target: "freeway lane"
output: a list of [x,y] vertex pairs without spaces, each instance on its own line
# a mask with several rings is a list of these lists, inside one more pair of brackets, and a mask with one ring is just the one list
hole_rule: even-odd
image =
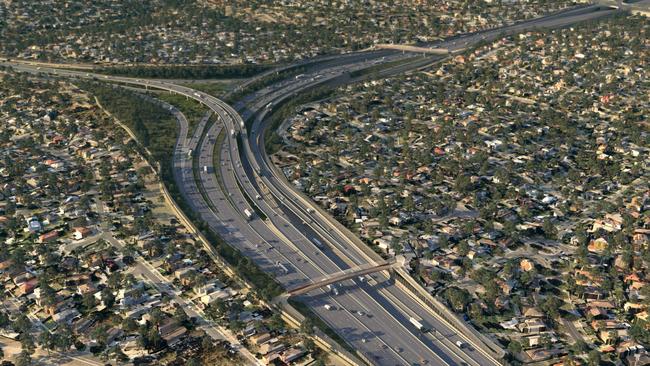
[[[366,353],[368,358],[379,360],[392,364],[410,364],[409,360],[424,360],[433,364],[457,364],[458,359],[448,358],[444,360],[431,351],[431,346],[426,345],[414,338],[409,342],[399,341],[398,338],[407,339],[412,336],[410,330],[395,321],[384,321],[392,318],[375,300],[364,291],[356,289],[354,281],[349,281],[348,286],[350,290],[342,290],[337,297],[320,290],[316,291],[320,297],[309,302],[315,311],[336,329],[344,330],[344,337],[353,345]],[[266,242],[274,242],[274,247],[270,252],[279,251],[286,258],[280,258],[283,264],[302,275],[301,282],[313,278],[318,278],[327,273],[337,273],[342,269],[334,265],[329,258],[316,249],[310,241],[299,232],[292,230],[293,226],[280,223],[284,235],[279,235],[268,227],[266,223],[257,217],[249,222],[249,226],[255,233],[246,235],[250,237],[256,234],[264,238]],[[235,169],[230,169],[230,164],[221,164],[221,176],[226,186],[237,186],[234,175]],[[211,180],[204,180],[202,184],[207,184],[206,191],[212,192],[210,199],[215,205],[226,201],[217,196],[219,191],[215,185],[210,185]],[[229,208],[229,204],[222,204],[216,208],[222,214],[230,210],[230,216],[233,221],[243,220],[240,210]],[[238,189],[232,189],[228,195],[238,205],[244,204],[245,200]],[[213,157],[206,154],[207,150],[202,147],[200,159],[205,162],[211,161]],[[225,143],[222,147],[222,163],[228,163],[228,154]],[[286,285],[294,282],[286,283],[288,277],[279,273],[278,280]],[[337,311],[329,311],[324,308],[325,303],[334,305]],[[268,208],[260,200],[259,204],[263,210]],[[388,335],[397,338],[386,341]],[[358,316],[357,311],[363,311],[363,316]],[[283,218],[274,216],[277,221]],[[269,252],[261,249],[260,253]],[[245,232],[250,229],[242,227]],[[237,162],[233,167],[239,167]]]

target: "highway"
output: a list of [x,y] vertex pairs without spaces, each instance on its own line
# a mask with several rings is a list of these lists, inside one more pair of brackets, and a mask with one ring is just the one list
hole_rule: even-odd
[[[266,271],[274,274],[280,283],[289,288],[360,265],[372,264],[378,260],[358,239],[291,186],[269,160],[264,150],[264,131],[268,126],[266,115],[276,105],[320,84],[338,85],[352,81],[350,72],[379,64],[402,60],[406,62],[389,70],[386,74],[403,72],[440,59],[442,55],[415,59],[412,54],[384,50],[349,54],[305,64],[304,76],[290,78],[266,87],[245,97],[235,106],[239,112],[220,100],[198,91],[166,82],[109,76],[32,66],[15,62],[6,62],[17,69],[30,72],[49,72],[68,76],[89,77],[169,90],[203,102],[216,114],[218,123],[202,123],[192,138],[178,145],[174,159],[175,178],[189,204],[212,229]],[[337,290],[321,288],[300,297],[306,303],[370,363],[385,365],[429,364],[442,365],[489,365],[498,363],[480,344],[476,344],[456,329],[453,324],[423,306],[407,291],[396,285],[386,273],[380,272],[361,279],[350,279],[332,287]],[[539,27],[559,27],[612,14],[612,10],[597,11],[595,7],[587,7],[507,27],[455,38],[431,46],[438,48],[446,47],[455,52],[501,35]],[[434,331],[421,334],[408,320],[411,315],[421,319]],[[245,211],[262,213],[268,219],[264,220],[256,213],[249,219]],[[216,145],[217,136],[222,132],[225,138],[223,144]],[[252,122],[249,133],[243,121],[250,118]],[[189,148],[196,154],[196,163],[188,155]],[[466,346],[458,347],[455,342],[463,342]],[[331,311],[325,308],[325,304],[332,305]]]

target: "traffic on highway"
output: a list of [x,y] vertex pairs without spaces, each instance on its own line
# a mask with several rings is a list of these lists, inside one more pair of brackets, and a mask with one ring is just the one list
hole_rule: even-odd
[[[393,365],[488,365],[501,363],[496,352],[488,347],[461,320],[442,317],[427,305],[411,290],[400,284],[383,265],[383,260],[371,251],[357,238],[291,185],[270,160],[265,151],[264,133],[269,127],[269,117],[281,104],[310,89],[324,85],[333,86],[358,81],[351,73],[381,64],[392,64],[383,73],[399,73],[420,67],[445,57],[441,55],[420,56],[391,50],[350,53],[313,64],[306,63],[301,74],[288,77],[245,96],[232,107],[219,99],[194,89],[162,81],[100,75],[89,72],[58,69],[3,59],[1,63],[24,72],[55,74],[59,76],[90,78],[166,90],[192,98],[206,105],[217,118],[216,124],[203,119],[192,136],[187,136],[187,128],[177,142],[174,160],[174,175],[185,199],[212,230],[267,272],[272,273],[287,290],[308,284],[324,284],[298,297],[358,352],[355,356],[370,364]],[[581,21],[609,15],[614,11],[589,6],[497,29],[441,41],[434,46],[456,52],[485,40],[494,39],[505,33],[512,33],[536,27],[561,27]],[[362,269],[366,271],[374,266],[381,268],[378,272],[347,276],[341,282],[328,283],[332,277]],[[221,144],[217,144],[219,134],[224,137]]]

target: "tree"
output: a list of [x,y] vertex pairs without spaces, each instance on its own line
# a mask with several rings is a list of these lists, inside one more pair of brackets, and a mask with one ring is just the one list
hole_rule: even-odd
[[308,335],[313,335],[314,331],[314,325],[312,320],[308,318],[306,318],[303,322],[300,327],[301,332],[302,332]]
[[185,324],[189,321],[189,319],[187,315],[181,306],[177,306],[174,313],[174,318],[178,323]]
[[543,222],[543,230],[544,234],[547,239],[555,240],[557,237],[557,230],[555,226],[551,221],[549,218],[545,218]]
[[158,308],[156,308],[151,311],[149,320],[152,325],[156,327],[156,330],[159,330],[159,327],[164,317],[161,310]]
[[27,318],[25,314],[22,313],[18,315],[18,316],[14,321],[12,325],[12,327],[16,332],[23,333],[27,333],[31,329],[32,325],[31,321]]
[[308,338],[303,341],[303,344],[306,350],[307,350],[310,352],[314,352],[316,349],[317,348],[315,343],[312,338]]
[[588,357],[588,365],[593,366],[599,366],[601,362],[601,357],[600,352],[596,350],[593,350],[589,352]]
[[39,335],[38,341],[42,347],[46,349],[49,357],[51,349],[54,349],[55,344],[54,343],[54,338],[50,332],[46,330]]
[[112,308],[115,302],[115,297],[112,292],[109,288],[104,288],[101,292],[101,297],[102,301],[107,308],[110,309]]
[[201,347],[204,353],[212,349],[213,347],[213,341],[208,335],[204,335],[202,338],[201,343]]
[[36,346],[34,342],[34,339],[31,333],[23,333],[20,340],[21,342],[22,349],[29,352],[31,354],[33,353],[36,348]]
[[86,311],[90,312],[91,311],[95,308],[97,304],[96,299],[91,293],[87,293],[83,296],[82,301],[83,305]]
[[16,366],[28,366],[32,364],[31,354],[27,350],[23,349],[20,353],[16,359]]
[[270,330],[280,330],[284,328],[285,324],[280,314],[276,313],[274,314],[273,314],[269,320],[268,324],[267,324]]
[[514,355],[519,353],[522,352],[522,346],[520,342],[513,340],[508,345],[508,351],[512,354]]

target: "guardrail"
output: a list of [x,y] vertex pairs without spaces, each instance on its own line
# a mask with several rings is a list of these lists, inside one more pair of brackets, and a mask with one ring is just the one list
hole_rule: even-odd
[[[221,259],[211,246],[209,241],[186,215],[173,198],[164,184],[159,173],[159,166],[155,168],[152,166],[149,159],[143,159],[156,176],[161,190],[166,201],[171,208],[175,215],[179,218],[181,222],[191,233],[197,237],[210,257],[222,268],[227,275],[234,277],[237,275],[234,269],[226,262]],[[102,106],[98,99],[95,97],[96,103],[104,113],[113,118],[120,127],[125,130],[130,137],[140,145],[151,158],[151,154],[148,149],[143,146],[131,129],[114,116]],[[241,281],[250,289],[252,288],[247,282]]]
[[[335,355],[349,366],[363,366],[359,359],[369,365],[373,365],[367,358],[357,351],[355,355],[339,346],[332,338],[318,329],[311,337],[312,337],[319,347],[327,350]],[[282,317],[287,323],[296,328],[300,328],[307,318],[288,302],[288,296],[280,296],[274,300],[275,307],[282,311]]]
[[429,293],[404,270],[399,268],[392,271],[397,284],[402,286],[411,293],[442,319],[449,323],[452,328],[461,332],[463,336],[469,339],[474,346],[478,347],[497,364],[504,364],[502,360],[506,354],[505,350],[461,319],[446,306],[436,299]]
[[[402,288],[420,299],[431,310],[449,322],[451,327],[460,332],[476,346],[481,349],[490,356],[496,364],[502,363],[497,359],[502,359],[505,355],[505,351],[500,347],[459,318],[446,307],[432,296],[407,273],[399,269],[394,273],[400,273],[400,277],[409,285]],[[383,261],[383,258],[353,234],[344,226],[332,217],[319,206],[313,203],[304,193],[299,191],[288,182],[284,176],[272,162],[266,153],[262,150],[263,163],[284,190],[284,192],[291,192],[299,199],[300,204],[288,197],[287,200],[296,206],[300,212],[305,210],[302,206],[313,209],[318,214],[318,218],[333,227],[342,238],[346,238],[357,248],[359,253],[365,256],[368,261],[375,262]],[[291,95],[286,95],[283,99]]]

